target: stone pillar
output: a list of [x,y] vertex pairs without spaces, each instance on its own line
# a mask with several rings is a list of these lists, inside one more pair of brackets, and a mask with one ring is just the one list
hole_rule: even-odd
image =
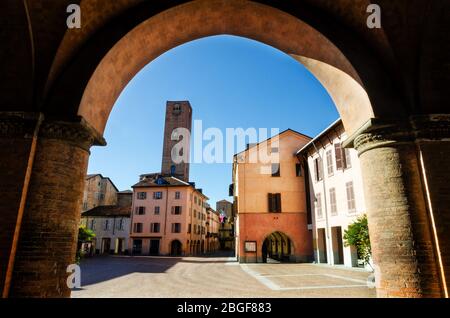
[[[74,122],[68,122],[44,120],[40,126],[36,141],[36,149],[31,172],[22,220],[19,230],[19,240],[16,248],[12,248],[13,265],[9,293],[9,297],[70,297],[70,291],[65,281],[69,275],[66,271],[67,266],[75,262],[76,245],[80,215],[82,197],[90,146],[96,141],[103,142],[101,137],[81,119]],[[19,157],[17,161],[22,162],[25,158]],[[11,214],[17,212],[11,209]]]
[[[449,120],[429,117],[413,118],[406,122],[382,122],[372,119],[355,137],[351,137],[354,146],[358,151],[361,164],[369,227],[378,297],[444,297],[446,293],[445,269],[442,265],[442,257],[448,261],[450,249],[442,250],[442,243],[448,248],[448,234],[444,240],[442,234],[436,233],[436,224],[441,231],[449,226],[448,208],[449,192],[444,193],[438,189],[439,183],[448,189],[449,175],[448,158],[442,154],[449,152],[448,144]],[[446,165],[439,177],[431,172],[439,169],[432,161]],[[421,156],[427,158],[429,171],[424,170]],[[436,218],[436,214],[441,215],[447,210],[445,218]],[[434,155],[428,148],[433,143]],[[445,210],[430,210],[430,206]],[[430,195],[430,189],[437,192]],[[444,241],[439,242],[439,234]]]

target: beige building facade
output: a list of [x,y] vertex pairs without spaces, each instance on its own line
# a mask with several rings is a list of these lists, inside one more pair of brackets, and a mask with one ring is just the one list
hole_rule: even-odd
[[344,230],[360,216],[366,212],[360,165],[357,151],[353,149],[343,149],[342,144],[347,137],[342,122],[338,119],[298,151],[298,157],[302,160],[307,171],[306,181],[308,206],[312,216],[312,223],[314,258],[317,263],[323,263],[333,265],[344,265],[348,267],[357,267],[359,263],[356,248],[352,246],[346,247],[343,240]]
[[209,204],[206,204],[206,213],[207,217],[206,226],[206,253],[213,253],[217,251],[220,247],[219,238],[220,220],[219,213],[215,210],[211,208]]
[[207,198],[200,189],[196,189],[194,183],[189,183],[171,176],[166,176],[156,173],[152,174],[141,175],[139,182],[133,186],[133,198],[130,248],[133,255],[171,255],[175,256],[200,254],[206,251],[207,218],[206,207]]

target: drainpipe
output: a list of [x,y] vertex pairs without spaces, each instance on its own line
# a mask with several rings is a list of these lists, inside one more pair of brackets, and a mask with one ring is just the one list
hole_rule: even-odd
[[324,164],[325,162],[321,154],[314,143],[314,141],[312,141],[312,143],[319,157],[322,162],[322,168],[323,176],[322,183],[323,187],[324,205],[325,218],[326,228],[325,230],[326,234],[326,243],[325,241],[327,256],[327,263],[332,263],[333,266],[334,264],[334,258],[332,262],[331,259],[333,259],[329,256],[332,255],[330,247],[331,240],[330,239],[330,232],[328,216],[327,205],[326,187],[325,180],[325,169]]
[[28,159],[21,195],[13,237],[8,263],[5,275],[5,279],[4,288],[2,294],[2,298],[8,298],[9,294],[14,266],[15,257],[16,255],[19,237],[27,197],[32,170],[34,162],[38,137],[39,130],[44,117],[42,113],[39,113],[33,134]]

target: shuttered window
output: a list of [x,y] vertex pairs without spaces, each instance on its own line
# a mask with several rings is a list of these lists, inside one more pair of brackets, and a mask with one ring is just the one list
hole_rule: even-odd
[[281,194],[279,193],[269,193],[268,196],[268,202],[269,212],[281,212]]

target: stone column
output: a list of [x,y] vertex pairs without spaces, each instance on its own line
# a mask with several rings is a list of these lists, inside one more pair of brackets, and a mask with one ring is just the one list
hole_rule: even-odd
[[[449,250],[439,249],[439,240],[436,234],[436,210],[430,211],[430,204],[436,207],[443,207],[444,199],[448,202],[449,192],[442,197],[432,194],[431,201],[427,187],[439,191],[435,185],[430,186],[430,172],[423,169],[422,151],[426,152],[429,168],[433,169],[433,155],[429,153],[428,144],[437,142],[435,152],[439,152],[440,147],[446,147],[448,155],[448,144],[441,144],[448,136],[448,117],[445,121],[421,117],[420,119],[412,118],[406,122],[382,122],[372,119],[355,137],[351,138],[360,158],[366,203],[378,297],[444,297],[446,293],[445,271],[440,260],[443,257],[448,260]],[[439,179],[447,184],[450,180],[447,166]],[[440,219],[440,228],[448,227],[448,215],[446,220]],[[437,163],[450,160],[437,154]],[[428,146],[419,146],[424,143]],[[448,246],[448,234],[446,240]]]
[[[45,119],[41,124],[36,139],[36,149],[31,172],[22,220],[19,230],[19,241],[12,256],[14,257],[9,293],[9,297],[70,297],[70,291],[65,281],[69,275],[66,271],[67,266],[75,262],[76,245],[80,215],[82,197],[89,153],[89,149],[94,142],[103,142],[102,138],[82,119],[72,122],[53,121]],[[24,158],[17,158],[19,162]]]

